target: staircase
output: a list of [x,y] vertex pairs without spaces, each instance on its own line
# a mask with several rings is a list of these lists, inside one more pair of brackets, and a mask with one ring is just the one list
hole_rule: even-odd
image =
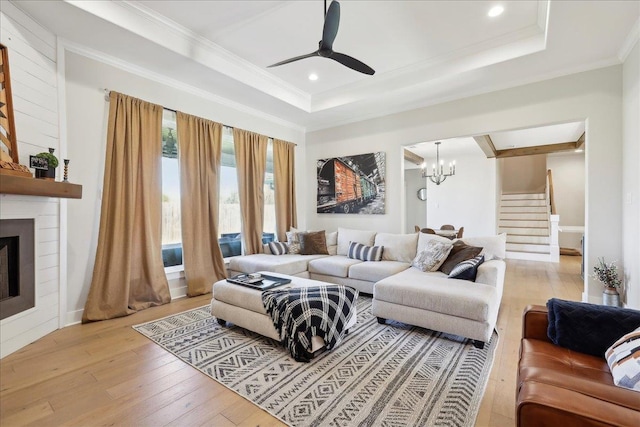
[[499,233],[507,233],[507,258],[543,261],[552,261],[551,234],[550,216],[546,193],[537,193],[535,194],[502,194],[499,217]]

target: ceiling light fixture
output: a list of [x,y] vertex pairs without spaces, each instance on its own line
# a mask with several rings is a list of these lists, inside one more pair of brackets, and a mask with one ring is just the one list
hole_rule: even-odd
[[575,152],[578,153],[582,153],[583,151],[583,149],[576,149]]
[[504,12],[504,8],[502,6],[498,5],[493,7],[489,10],[488,15],[490,17],[496,17],[500,15]]
[[439,145],[442,143],[439,141],[435,143],[437,152],[436,163],[433,164],[431,174],[426,171],[426,166],[424,162],[422,165],[422,178],[428,178],[437,185],[440,185],[440,183],[444,182],[447,177],[455,175],[455,161],[449,163],[449,172],[444,174],[444,161],[439,159]]
[[312,74],[309,74],[308,78],[310,81],[314,81],[318,80],[318,75],[314,73],[310,73]]

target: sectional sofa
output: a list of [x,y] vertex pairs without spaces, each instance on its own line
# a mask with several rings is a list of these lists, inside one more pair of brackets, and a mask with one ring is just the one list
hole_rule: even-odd
[[[339,228],[337,232],[326,233],[327,254],[302,255],[298,254],[272,255],[268,245],[264,245],[264,253],[230,258],[229,274],[252,273],[260,271],[268,271],[354,287],[361,292],[373,295],[372,311],[381,323],[389,319],[469,338],[479,347],[490,340],[496,322],[504,285],[506,235],[459,239],[468,245],[482,247],[485,260],[478,268],[475,281],[452,279],[440,271],[424,272],[411,265],[416,255],[426,248],[430,239],[451,243],[449,239],[425,233],[403,234],[379,233],[375,231]],[[382,259],[378,261],[364,261],[348,257],[351,241],[370,246],[383,246]]]

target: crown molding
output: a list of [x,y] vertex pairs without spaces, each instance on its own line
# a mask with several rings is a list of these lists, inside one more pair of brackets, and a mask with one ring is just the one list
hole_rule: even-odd
[[[473,90],[465,91],[458,91],[451,95],[441,96],[436,98],[430,97],[426,91],[424,97],[397,106],[393,105],[393,98],[383,97],[376,99],[376,103],[385,107],[372,112],[363,113],[358,115],[343,115],[344,119],[338,121],[334,118],[313,120],[306,126],[306,133],[316,132],[348,125],[378,118],[434,106],[499,91],[537,83],[579,73],[592,71],[620,64],[617,57],[607,59],[576,67],[571,67],[544,74],[521,78],[507,82],[502,82],[483,86]],[[416,93],[425,92],[420,87],[414,87],[410,93]],[[576,117],[575,121],[583,120],[583,117]]]
[[158,14],[141,4],[128,1],[101,1],[63,0],[67,3],[81,9],[98,17],[194,61],[289,104],[306,112],[310,111],[311,99],[310,95],[276,77],[265,70],[237,56],[216,44],[169,19]]
[[209,101],[214,102],[237,111],[257,117],[268,121],[303,133],[306,132],[306,128],[297,124],[263,112],[240,103],[228,99],[175,79],[171,78],[104,53],[77,43],[60,38],[58,46],[65,50],[114,67],[158,83],[163,84]]
[[620,61],[624,63],[631,52],[636,43],[640,40],[640,16],[636,21],[634,25],[627,35],[618,53],[618,57]]

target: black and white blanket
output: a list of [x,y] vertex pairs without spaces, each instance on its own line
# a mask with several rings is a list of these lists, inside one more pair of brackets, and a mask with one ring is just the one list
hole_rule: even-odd
[[313,357],[311,350],[311,337],[316,336],[323,338],[327,349],[330,350],[340,343],[346,332],[346,325],[353,314],[352,308],[356,303],[358,291],[349,287],[338,285],[321,286],[267,290],[262,293],[262,299],[264,307],[271,318],[282,343],[290,352],[296,361],[307,362]]

